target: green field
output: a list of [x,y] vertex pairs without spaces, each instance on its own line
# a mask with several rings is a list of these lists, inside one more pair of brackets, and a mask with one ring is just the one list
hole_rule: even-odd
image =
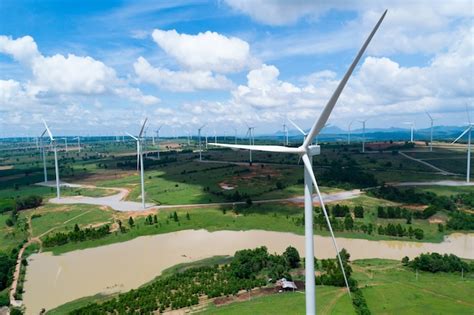
[[[292,314],[297,315],[305,313],[305,297],[304,292],[289,292],[254,298],[244,302],[236,302],[228,305],[217,307],[212,304],[205,310],[197,314],[235,315],[244,314]],[[353,307],[350,299],[345,290],[340,288],[328,286],[317,287],[316,293],[317,309],[317,314],[339,314],[343,315],[350,314],[356,314]]]

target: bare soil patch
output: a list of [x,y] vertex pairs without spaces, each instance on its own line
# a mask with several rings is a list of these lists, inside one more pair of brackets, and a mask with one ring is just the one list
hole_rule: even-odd
[[5,170],[13,169],[14,166],[12,165],[6,165],[4,166],[0,166],[0,171]]

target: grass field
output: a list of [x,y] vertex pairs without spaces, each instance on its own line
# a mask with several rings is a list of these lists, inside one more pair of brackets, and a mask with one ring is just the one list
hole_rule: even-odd
[[[247,314],[291,314],[297,315],[305,313],[305,297],[304,292],[289,292],[254,298],[245,302],[236,302],[228,305],[217,307],[212,304],[207,309],[202,312],[198,312],[198,314],[234,315]],[[343,315],[356,314],[349,297],[343,289],[335,287],[326,286],[324,287],[318,287],[316,291],[317,311],[318,314],[338,314]]]

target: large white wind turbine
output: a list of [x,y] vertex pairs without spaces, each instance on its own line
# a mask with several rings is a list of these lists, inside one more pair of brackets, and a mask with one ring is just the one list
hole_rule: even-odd
[[339,253],[340,252],[336,242],[328,214],[325,207],[312,167],[312,156],[316,155],[320,153],[320,149],[319,145],[311,145],[312,141],[319,133],[326,123],[338,99],[353,71],[385,16],[387,11],[385,11],[366,40],[323,110],[319,119],[315,122],[310,131],[303,144],[297,148],[291,147],[268,145],[244,145],[222,144],[214,144],[214,145],[236,149],[252,150],[283,153],[297,154],[302,158],[304,165],[305,219],[305,276],[306,314],[312,315],[316,314],[315,294],[315,282],[313,236],[313,210],[312,187],[314,185],[327,223],[344,277],[350,295],[350,291],[342,260]]
[[466,107],[469,125],[462,134],[451,143],[454,144],[466,134],[468,134],[467,151],[467,163],[466,178],[466,182],[470,183],[470,171],[471,151],[471,132],[474,126],[474,125],[471,121],[470,117],[469,112]]
[[57,199],[60,199],[60,188],[59,171],[57,153],[57,145],[56,141],[53,136],[45,120],[43,120],[44,125],[48,134],[50,138],[51,143],[53,148],[54,155],[55,169],[56,181]]
[[136,137],[128,133],[127,134],[135,140],[136,140],[137,148],[137,158],[139,159],[140,169],[141,188],[141,192],[142,206],[145,210],[146,207],[145,202],[145,197],[144,176],[144,172],[143,155],[141,142],[143,141],[142,135],[147,121],[146,117],[144,121],[138,136]]
[[430,120],[430,138],[429,149],[431,153],[433,148],[433,146],[432,148],[433,142],[433,128],[434,120],[431,115],[427,112],[426,113]]

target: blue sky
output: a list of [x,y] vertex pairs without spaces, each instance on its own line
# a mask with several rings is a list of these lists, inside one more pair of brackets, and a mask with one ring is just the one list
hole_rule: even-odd
[[199,125],[208,123],[208,132],[229,133],[236,127],[244,133],[246,123],[257,126],[256,133],[275,132],[289,117],[307,129],[317,117],[363,41],[384,10],[390,11],[349,82],[329,122],[344,129],[353,119],[369,118],[368,127],[400,127],[403,122],[414,121],[419,128],[430,125],[425,111],[430,111],[439,125],[463,125],[467,120],[465,109],[467,104],[474,112],[473,1],[356,1],[250,1],[236,0],[208,1],[21,1],[5,0],[0,3],[0,136],[35,135],[42,132],[41,119],[46,119],[58,134],[116,134],[137,130],[142,119],[149,116],[151,129],[165,123],[162,134],[172,134],[172,125],[178,133],[194,132]]

